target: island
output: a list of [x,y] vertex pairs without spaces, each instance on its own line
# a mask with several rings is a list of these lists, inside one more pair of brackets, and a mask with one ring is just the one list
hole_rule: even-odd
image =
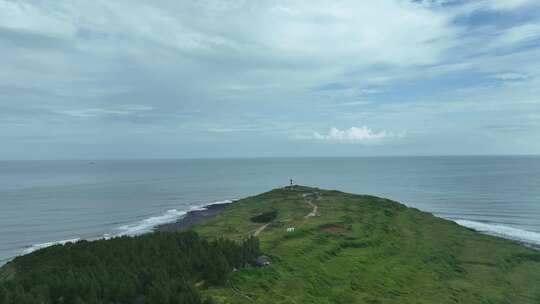
[[276,189],[218,207],[200,217],[187,215],[189,224],[172,223],[158,228],[156,232],[134,237],[124,237],[51,246],[14,259],[0,269],[0,303],[251,303],[491,303],[540,303],[540,252],[515,242],[480,233],[391,200],[367,195],[359,195],[295,185]]

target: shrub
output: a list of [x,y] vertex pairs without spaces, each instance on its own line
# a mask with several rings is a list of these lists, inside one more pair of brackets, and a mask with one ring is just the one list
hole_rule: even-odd
[[271,212],[267,212],[251,217],[250,221],[257,223],[267,223],[273,221],[277,216],[277,211],[269,211]]

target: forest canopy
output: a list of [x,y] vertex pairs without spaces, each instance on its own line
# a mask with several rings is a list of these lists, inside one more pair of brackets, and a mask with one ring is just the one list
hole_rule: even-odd
[[17,268],[14,278],[0,285],[0,304],[44,303],[157,303],[184,304],[214,303],[210,298],[204,298],[194,285],[202,282],[206,285],[222,285],[226,283],[234,268],[241,268],[254,260],[260,254],[258,238],[250,237],[241,242],[237,242],[225,239],[209,240],[202,238],[194,231],[178,233],[155,233],[134,237],[120,237],[107,240],[87,241],[52,246],[15,259],[10,266]]

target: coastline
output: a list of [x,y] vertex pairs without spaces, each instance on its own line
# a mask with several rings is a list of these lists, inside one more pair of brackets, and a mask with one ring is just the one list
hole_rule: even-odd
[[[159,232],[178,232],[188,230],[193,226],[202,222],[213,218],[222,213],[226,206],[238,200],[237,198],[235,200],[209,204],[198,209],[189,211],[183,216],[174,221],[161,224],[154,227],[150,233]],[[470,221],[457,220],[444,217],[430,213],[434,216],[443,220],[451,221],[461,226],[481,234],[491,236],[510,241],[536,251],[540,251],[540,245],[532,240],[528,240],[523,238],[518,237],[514,234],[509,234],[482,229],[463,223]],[[510,227],[494,225],[505,229],[518,230]],[[522,232],[530,233],[535,234],[537,233],[523,230]]]
[[[170,222],[165,222],[157,225],[142,233],[133,234],[132,236],[148,233],[161,232],[178,232],[188,230],[193,226],[200,223],[213,218],[222,213],[226,206],[238,200],[239,199],[232,199],[211,203],[190,210],[180,217]],[[488,229],[480,229],[486,227],[476,227],[480,223],[463,220],[458,220],[437,215],[432,213],[436,217],[454,222],[461,226],[475,231],[481,234],[488,235],[511,241],[523,246],[527,247],[536,251],[540,251],[540,243],[535,241],[539,235],[535,232],[521,230],[499,225],[491,225],[487,228],[494,226],[504,230],[503,231]],[[63,244],[70,242],[77,242],[79,238],[42,243],[32,246],[32,251],[27,248],[20,254],[0,260],[0,268],[17,256],[28,254],[32,252],[52,245]],[[520,234],[524,233],[533,234],[534,237],[532,241],[530,235],[527,239],[516,235],[516,230]],[[88,239],[89,241],[116,237],[114,236],[105,235],[104,237],[100,237]],[[476,223],[474,225],[468,224],[464,222]],[[507,230],[511,230],[509,234]]]
[[[150,270],[164,273],[163,277],[152,278],[161,286],[176,284],[174,279],[184,279],[175,272],[185,266],[186,257],[192,256],[197,267],[203,257],[205,267],[219,269],[212,264],[221,257],[212,255],[229,253],[224,249],[216,248],[204,238],[220,237],[231,245],[240,236],[253,235],[254,226],[265,227],[269,222],[256,224],[250,219],[266,210],[275,210],[282,225],[273,225],[261,232],[258,240],[250,240],[253,245],[261,243],[263,251],[252,251],[254,257],[266,256],[272,263],[268,269],[241,270],[242,263],[234,270],[226,259],[222,269],[228,272],[225,283],[234,278],[232,289],[201,277],[207,269],[192,268],[194,277],[186,283],[207,296],[215,297],[228,303],[245,303],[238,291],[246,292],[260,303],[276,301],[276,295],[290,295],[290,286],[295,286],[295,301],[315,296],[331,304],[337,299],[376,299],[382,295],[397,294],[390,302],[417,303],[419,297],[428,304],[443,299],[465,303],[496,302],[537,303],[540,294],[534,286],[540,279],[540,253],[497,237],[489,237],[433,215],[388,199],[306,187],[291,190],[276,189],[246,198],[229,207],[224,204],[194,207],[168,224],[164,222],[145,235],[135,238],[113,238],[106,242],[86,242],[60,247],[29,257],[21,258],[0,271],[0,278],[14,279],[6,284],[10,295],[16,295],[18,289],[65,280],[65,272],[71,272],[86,280],[76,280],[79,290],[91,282],[106,292],[105,296],[113,293],[118,286],[127,286],[125,299],[139,301],[142,295],[150,297],[141,280]],[[175,231],[192,230],[199,236],[194,238]],[[70,295],[76,288],[66,288],[58,293]],[[199,244],[210,245],[209,251],[202,251]],[[456,279],[464,287],[456,291]],[[247,248],[239,251],[242,256],[251,249]],[[95,264],[96,272],[87,270]],[[93,298],[101,299],[102,294],[97,293]],[[330,285],[328,279],[329,272],[333,276]],[[129,284],[116,284],[124,279]],[[49,296],[45,288],[42,298]],[[522,299],[531,299],[535,302],[523,302]],[[313,289],[324,292],[312,294]],[[33,289],[23,292],[32,295]],[[176,271],[167,277],[171,269]]]
[[[113,235],[106,234],[100,237],[90,238],[84,240],[91,241],[103,239],[109,239],[123,235],[134,236],[148,233],[163,232],[176,232],[188,230],[190,228],[194,225],[214,217],[221,213],[226,207],[228,205],[236,201],[237,199],[227,200],[211,203],[186,212],[185,214],[171,222],[167,222],[154,226],[145,232],[132,234],[127,233],[123,234]],[[7,264],[15,258],[21,256],[29,254],[37,250],[45,248],[53,245],[71,243],[81,240],[81,238],[73,238],[64,240],[52,241],[42,243],[34,244],[23,249],[19,254],[1,259],[0,260],[0,268]]]
[[203,207],[199,209],[190,211],[180,218],[173,222],[161,224],[153,228],[152,232],[174,232],[183,231],[188,229],[194,225],[206,220],[210,219],[216,216],[222,212],[226,207],[230,203],[223,203],[219,204],[211,204]]

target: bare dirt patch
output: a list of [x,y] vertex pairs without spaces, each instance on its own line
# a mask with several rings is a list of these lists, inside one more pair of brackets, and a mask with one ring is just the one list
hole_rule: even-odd
[[347,230],[343,227],[339,225],[333,225],[329,226],[321,227],[320,229],[322,232],[336,234],[344,234]]

